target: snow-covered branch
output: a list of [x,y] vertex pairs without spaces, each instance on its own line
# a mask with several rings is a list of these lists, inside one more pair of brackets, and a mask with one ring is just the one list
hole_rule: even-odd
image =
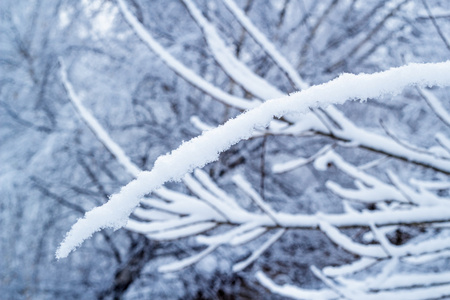
[[[121,189],[119,193],[112,196],[107,203],[90,211],[74,225],[59,248],[57,256],[61,258],[66,256],[76,247],[95,232],[106,227],[117,229],[123,227],[127,222],[128,218],[143,196],[152,192],[159,188],[167,181],[180,180],[186,174],[199,167],[216,160],[219,154],[240,141],[251,137],[254,129],[267,126],[274,116],[279,118],[288,113],[303,113],[308,112],[310,107],[326,106],[333,103],[343,103],[348,100],[364,100],[390,95],[397,95],[407,86],[415,85],[419,87],[436,86],[450,86],[450,62],[432,64],[413,64],[374,74],[344,74],[328,83],[316,86],[289,96],[268,101],[212,130],[205,132],[200,136],[182,144],[179,148],[157,160],[152,171],[141,172],[136,179]],[[450,160],[447,164],[450,171]]]
[[305,89],[309,87],[309,86],[299,75],[292,65],[288,61],[266,37],[265,35],[261,33],[258,29],[245,14],[235,3],[233,0],[222,0],[223,2],[230,11],[241,25],[250,35],[261,47],[265,52],[275,63],[278,67],[289,79],[296,89]]
[[[404,183],[392,172],[387,173],[392,184],[385,183],[360,168],[348,163],[334,151],[332,146],[325,146],[314,156],[295,162],[295,167],[313,162],[316,169],[325,170],[330,163],[355,180],[356,190],[341,187],[335,183],[329,182],[326,186],[341,197],[369,203],[398,201],[402,206],[388,206],[384,209],[373,211],[359,211],[350,207],[337,214],[288,214],[274,211],[268,204],[264,202],[243,176],[238,175],[233,178],[235,185],[254,201],[261,211],[251,212],[239,205],[237,200],[222,189],[203,171],[196,169],[193,176],[189,174],[184,175],[182,180],[193,196],[163,188],[153,190],[153,197],[139,197],[141,205],[134,210],[132,219],[127,220],[126,229],[143,234],[149,238],[164,241],[197,236],[196,242],[207,247],[190,257],[158,267],[160,272],[173,272],[194,264],[223,245],[240,246],[271,232],[271,236],[246,259],[234,265],[233,271],[240,271],[252,263],[289,229],[301,229],[320,230],[334,243],[347,251],[362,257],[359,261],[338,267],[327,267],[322,270],[315,268],[314,272],[329,288],[318,290],[308,290],[290,285],[278,286],[260,271],[256,275],[261,284],[275,293],[297,299],[317,298],[332,299],[342,296],[349,298],[376,298],[381,295],[388,297],[399,294],[412,299],[421,299],[424,293],[432,289],[434,295],[446,295],[450,283],[439,276],[420,273],[407,277],[392,272],[401,258],[405,263],[418,264],[448,256],[450,241],[448,236],[432,236],[422,240],[398,246],[391,243],[384,235],[393,228],[408,224],[414,225],[441,222],[450,222],[450,201],[428,190],[448,188],[448,182],[435,183],[414,180],[410,182],[419,189],[410,187]],[[130,175],[139,178],[141,170],[134,164],[119,145],[115,143],[96,119],[83,105],[68,79],[64,64],[61,60],[61,79],[70,99],[78,114],[97,138]],[[378,244],[366,244],[356,241],[339,230],[354,227],[363,227],[371,230]],[[354,275],[383,261],[387,262],[378,275],[363,281],[352,279]],[[216,233],[210,230],[223,225],[233,226],[225,232]],[[180,156],[166,156],[167,160],[186,158],[183,148]],[[63,245],[58,251],[57,256],[62,258],[67,248]],[[411,289],[415,292],[398,292],[405,288]],[[117,226],[117,220],[110,220],[110,224]],[[86,221],[92,226],[88,212]],[[283,171],[288,171],[293,167],[285,166]],[[285,102],[285,98],[273,101]],[[234,136],[225,130],[229,137]]]
[[138,19],[132,14],[123,0],[117,0],[119,8],[125,19],[130,25],[134,31],[145,44],[171,69],[182,78],[205,93],[227,105],[241,109],[249,109],[258,105],[259,101],[253,101],[241,98],[227,93],[217,87],[206,81],[174,57],[152,37],[148,30],[145,29],[144,25],[140,23]]
[[95,136],[116,159],[132,177],[136,177],[141,171],[139,167],[133,163],[120,146],[115,142],[111,138],[104,128],[100,124],[96,118],[86,109],[81,100],[74,90],[73,86],[68,79],[66,67],[62,59],[59,59],[60,67],[60,74],[61,80],[67,92],[69,99],[76,110],[78,114]]
[[[270,134],[279,135],[288,135],[301,136],[308,132],[315,132],[339,141],[343,141],[351,143],[358,147],[395,158],[433,169],[434,170],[446,174],[450,174],[450,159],[446,156],[438,155],[434,153],[432,149],[427,149],[427,151],[422,151],[404,143],[400,143],[396,140],[389,136],[379,134],[357,126],[352,122],[341,112],[333,106],[329,106],[326,110],[327,116],[333,118],[329,124],[335,124],[338,126],[321,126],[315,122],[305,122],[301,120],[296,124],[282,129],[276,132],[270,132]],[[445,139],[441,134],[438,140],[441,141]],[[292,165],[286,161],[285,166]]]
[[192,17],[200,27],[202,29],[203,35],[215,59],[220,66],[233,80],[247,91],[259,98],[263,100],[273,99],[283,96],[283,93],[264,79],[257,75],[236,58],[219,35],[214,27],[202,14],[191,0],[182,0]]

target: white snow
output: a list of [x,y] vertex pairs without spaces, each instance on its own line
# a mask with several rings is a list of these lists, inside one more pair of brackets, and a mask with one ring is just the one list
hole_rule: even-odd
[[440,259],[447,259],[450,255],[450,250],[445,250],[435,253],[425,254],[417,256],[406,257],[404,260],[409,263],[418,265],[425,264],[432,261]]
[[296,168],[300,167],[313,161],[317,158],[321,156],[332,148],[332,146],[331,145],[327,145],[322,148],[316,153],[310,157],[309,158],[305,158],[301,157],[293,160],[282,163],[280,163],[273,165],[272,170],[275,173],[282,173],[290,171]]
[[277,48],[267,39],[251,21],[239,7],[235,4],[233,0],[222,0],[226,6],[235,17],[241,25],[252,37],[262,48],[275,63],[287,76],[297,89],[305,89],[310,86],[299,76],[297,72],[288,61],[282,54],[278,52]]
[[422,88],[417,90],[419,91],[419,92],[433,110],[436,114],[443,122],[449,126],[450,126],[450,115],[444,107],[440,101],[432,92]]
[[98,139],[102,142],[108,150],[118,161],[127,171],[128,173],[134,177],[136,177],[141,171],[129,158],[124,152],[121,147],[116,144],[110,137],[97,120],[84,106],[78,96],[75,92],[72,85],[69,81],[67,77],[66,67],[61,58],[59,61],[61,66],[60,71],[61,80],[69,96],[69,98],[82,119],[87,125]]
[[448,153],[450,153],[450,139],[448,138],[443,134],[439,132],[435,135],[436,140],[441,144]]
[[227,195],[223,190],[219,188],[209,176],[204,171],[200,169],[195,169],[194,173],[200,183],[203,185],[212,193],[217,197],[223,201],[234,209],[238,209],[240,207],[239,206],[235,200],[235,199]]
[[425,286],[441,284],[450,282],[450,272],[441,272],[437,273],[429,273],[423,274],[425,273],[409,274],[398,274],[390,276],[389,279],[381,283],[377,288],[384,289],[393,289],[401,287],[421,286]]
[[236,174],[232,179],[235,184],[248,195],[249,195],[254,202],[274,221],[274,225],[280,225],[280,222],[276,219],[275,214],[276,216],[276,212],[272,210],[271,206],[264,202],[264,201],[258,193],[253,189],[251,185],[241,174]]
[[450,182],[448,181],[427,181],[415,179],[414,178],[409,180],[410,183],[418,187],[424,188],[430,190],[449,189],[450,187]]
[[238,272],[243,270],[244,269],[258,258],[265,251],[283,235],[286,230],[287,229],[279,229],[278,231],[265,242],[246,259],[236,264],[232,267],[233,272]]
[[178,261],[173,262],[169,264],[161,266],[158,269],[159,272],[171,272],[178,271],[199,261],[206,256],[215,250],[218,246],[219,245],[210,245],[212,246],[208,246],[205,250],[194,255]]
[[303,289],[293,285],[285,284],[282,286],[278,285],[265,275],[263,272],[260,271],[256,273],[256,277],[261,284],[273,293],[277,294],[294,299],[303,299],[301,300],[310,299],[318,300],[321,299],[334,299],[338,298],[338,295],[330,289],[313,290]]
[[158,55],[165,64],[176,73],[188,82],[212,97],[228,105],[242,109],[249,109],[256,106],[261,102],[257,101],[252,101],[231,95],[214,86],[199,76],[179,61],[168,52],[155,40],[145,28],[129,10],[123,0],[118,0],[117,2],[121,12],[126,20],[134,30],[139,37],[154,53]]
[[235,57],[233,53],[229,49],[223,40],[222,40],[212,24],[208,22],[208,21],[198,9],[191,0],[183,0],[191,15],[202,30],[204,38],[206,39],[208,46],[217,62],[221,67],[236,83],[240,85],[246,90],[260,99],[265,100],[277,98],[284,94],[264,79],[257,75]]
[[[161,240],[159,241],[167,240],[171,240],[178,239],[186,237],[193,236],[211,229],[218,225],[214,222],[206,222],[202,223],[198,223],[190,225],[187,225],[173,229],[164,231],[160,231],[155,233],[147,233],[146,235],[150,238],[154,240]],[[137,229],[135,232],[139,232]]]
[[[376,150],[383,153],[406,159],[408,161],[416,162],[431,166],[444,171],[450,172],[450,160],[439,157],[430,152],[418,151],[396,141],[389,137],[377,134],[356,126],[356,125],[350,122],[342,113],[332,106],[327,109],[327,112],[342,129],[340,130],[334,130],[333,133],[336,137],[351,141],[359,146]],[[413,74],[408,75],[404,74],[398,74],[401,80],[392,79],[391,86],[393,86],[407,79],[411,75],[417,75]],[[437,78],[442,74],[443,78],[445,72],[438,71]]]
[[349,274],[352,274],[367,268],[371,266],[377,262],[377,259],[365,257],[362,257],[362,258],[352,263],[336,267],[332,267],[330,266],[326,267],[322,270],[325,275],[328,276],[332,277],[341,276]]
[[379,201],[392,200],[398,201],[404,203],[408,203],[408,199],[406,199],[404,195],[392,186],[381,181],[377,178],[366,173],[359,168],[347,162],[339,155],[333,151],[328,151],[314,161],[314,166],[316,169],[326,171],[328,163],[331,163],[340,170],[349,176],[355,179],[355,184],[358,189],[349,188],[345,188],[332,181],[328,181],[326,184],[327,188],[343,198],[364,202],[371,203]]
[[[179,148],[157,159],[152,170],[139,173],[137,179],[124,186],[118,194],[113,195],[107,203],[90,211],[72,227],[57,252],[57,258],[66,257],[70,252],[97,231],[107,227],[117,229],[124,226],[127,222],[128,218],[143,196],[154,191],[167,181],[174,181],[182,179],[186,173],[192,172],[196,167],[201,167],[210,162],[217,160],[219,154],[240,141],[250,138],[255,128],[267,126],[274,116],[278,118],[290,112],[303,113],[308,112],[310,107],[324,107],[333,103],[343,103],[349,100],[365,100],[387,95],[398,95],[405,87],[415,85],[419,87],[436,86],[450,86],[450,61],[441,63],[431,64],[412,64],[382,72],[371,74],[345,74],[327,83],[315,86],[292,95],[268,101],[253,109],[248,111],[218,127],[182,144]],[[391,216],[394,222],[398,222],[398,215]],[[434,214],[443,214],[442,209]],[[432,218],[433,214],[429,214],[426,219]],[[450,171],[450,160],[447,167]],[[122,7],[124,2],[120,1]]]
[[320,228],[327,236],[330,240],[344,249],[350,252],[364,257],[381,258],[385,258],[387,255],[379,245],[366,245],[354,242],[347,236],[342,233],[336,228],[325,222],[320,222]]
[[267,228],[261,227],[259,227],[244,233],[236,236],[230,240],[230,245],[235,246],[247,243],[252,240],[255,239],[260,236],[267,231]]

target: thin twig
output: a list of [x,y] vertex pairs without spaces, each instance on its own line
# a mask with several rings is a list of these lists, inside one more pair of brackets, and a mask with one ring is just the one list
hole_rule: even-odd
[[449,51],[450,51],[450,44],[449,42],[441,30],[434,16],[429,8],[428,3],[427,5],[426,1],[422,0],[422,3],[424,6],[430,19],[431,19],[432,23],[439,35],[441,39],[446,46]]

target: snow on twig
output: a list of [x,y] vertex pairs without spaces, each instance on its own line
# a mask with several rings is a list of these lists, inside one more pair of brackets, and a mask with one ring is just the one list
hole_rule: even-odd
[[[154,199],[140,199],[146,204],[172,213],[171,216],[163,211],[147,210],[141,208],[137,210],[137,216],[149,220],[154,221],[150,223],[131,220],[127,223],[126,228],[133,231],[143,233],[154,239],[167,240],[179,238],[192,235],[203,232],[216,226],[216,223],[208,222],[203,222],[210,219],[220,219],[216,211],[211,211],[204,202],[200,201],[195,198],[169,190],[164,188],[160,188],[154,193],[170,202],[170,203],[161,202]],[[79,116],[86,124],[96,137],[129,174],[136,177],[141,171],[131,160],[120,146],[114,142],[106,131],[97,120],[82,103],[69,80],[64,62],[60,58],[60,76],[69,98]],[[192,214],[194,209],[198,215],[182,218],[178,218],[176,214]],[[184,209],[185,203],[189,203],[189,210]],[[179,201],[183,202],[180,207]],[[157,220],[152,219],[156,216]]]
[[[166,182],[180,180],[184,175],[217,159],[219,154],[240,141],[251,137],[254,129],[267,126],[274,117],[281,117],[290,112],[303,113],[308,112],[310,107],[326,106],[332,103],[343,103],[349,100],[365,100],[386,95],[397,95],[407,86],[415,85],[420,87],[433,86],[450,86],[450,61],[433,64],[412,64],[382,72],[371,74],[345,74],[327,83],[315,86],[292,95],[268,101],[253,109],[248,111],[218,127],[182,144],[179,148],[157,159],[152,170],[141,172],[135,180],[124,186],[118,194],[113,195],[107,203],[90,211],[72,227],[57,252],[57,258],[64,258],[75,248],[94,233],[106,227],[117,229],[123,227],[127,222],[129,216],[139,203],[141,197],[154,191]],[[450,160],[447,167],[450,169]]]
[[214,98],[228,105],[241,109],[249,109],[258,105],[260,101],[252,101],[231,95],[223,91],[205,80],[183,64],[174,57],[156,41],[146,29],[130,11],[123,0],[118,0],[117,2],[120,10],[125,19],[143,42],[171,69],[177,74],[192,85]]
[[255,229],[261,227],[259,223],[253,222],[248,222],[229,230],[224,233],[222,233],[210,236],[205,236],[199,235],[196,239],[198,243],[207,245],[220,244],[225,244],[230,243],[233,239],[249,232],[254,232]]
[[258,193],[254,190],[249,182],[241,175],[239,174],[232,177],[233,182],[251,198],[263,212],[264,212],[273,220],[275,225],[281,225],[279,220],[277,220],[276,216],[276,212],[272,210],[272,208],[266,203],[264,201]]
[[380,158],[379,158],[364,164],[357,167],[360,170],[367,170],[379,165],[384,162],[388,160],[389,158],[388,156],[384,156]]
[[59,59],[60,66],[60,74],[62,82],[66,90],[70,100],[73,105],[81,118],[86,123],[88,127],[94,134],[97,138],[125,169],[129,174],[135,177],[141,172],[140,168],[135,165],[124,152],[121,147],[112,140],[109,135],[103,128],[94,116],[85,108],[68,79],[65,65],[62,59]]
[[[443,150],[450,151],[450,141],[441,133],[436,134],[436,139],[443,149],[437,153],[434,148],[423,151],[405,143],[400,143],[388,136],[384,136],[359,127],[354,124],[341,112],[331,105],[327,109],[320,112],[316,109],[315,114],[308,114],[299,120],[295,121],[295,124],[275,131],[269,129],[268,134],[301,136],[315,133],[320,133],[338,141],[350,142],[350,145],[366,149],[391,157],[403,160],[430,168],[445,174],[450,174],[450,161],[447,154]],[[300,165],[305,162],[305,159],[300,159],[296,162]],[[333,121],[329,123],[325,116]],[[260,136],[257,133],[253,136]],[[330,126],[335,123],[336,125]]]
[[[337,168],[349,176],[355,179],[355,184],[358,188],[357,189],[345,188],[332,181],[327,181],[326,186],[334,193],[343,198],[369,203],[384,201],[388,199],[398,201],[402,203],[408,203],[408,199],[405,198],[404,195],[392,186],[383,182],[377,178],[364,172],[364,171],[347,162],[339,155],[333,151],[328,151],[328,152],[317,158],[314,163],[315,168],[323,171],[327,169],[327,165],[331,163]],[[361,182],[364,184],[357,184]]]
[[[408,299],[412,300],[427,299],[438,299],[450,295],[450,284],[448,283],[449,273],[432,273],[428,274],[404,274],[392,275],[378,285],[375,290],[371,291],[366,280],[360,281],[339,278],[339,282],[353,291],[353,293],[344,292],[345,298],[356,299],[367,299],[371,300],[384,299]],[[331,289],[311,290],[301,288],[291,284],[278,285],[265,275],[263,272],[259,271],[256,275],[257,280],[265,287],[273,293],[294,299],[338,299],[340,295]],[[315,273],[323,278],[329,283],[331,282],[325,275],[325,274],[316,268],[314,268]],[[332,285],[342,291],[342,289],[332,282]]]
[[252,71],[244,64],[236,58],[219,35],[214,27],[202,14],[191,0],[183,0],[183,2],[196,23],[200,26],[204,37],[215,59],[220,66],[237,84],[241,86],[247,91],[259,98],[264,100],[277,98],[283,95],[283,93],[264,79],[259,76]]
[[233,272],[237,272],[241,271],[256,260],[257,258],[261,256],[264,251],[265,251],[280,238],[285,233],[286,229],[280,229],[256,250],[246,259],[236,264],[232,267]]
[[200,183],[196,180],[189,174],[186,174],[183,179],[183,181],[188,188],[195,194],[202,199],[220,215],[223,216],[224,219],[229,221],[234,212],[232,208],[218,198],[202,187]]
[[423,188],[419,187],[419,191],[415,191],[414,189],[403,183],[400,180],[393,172],[388,170],[386,173],[391,181],[400,192],[410,201],[415,204],[423,207],[426,206],[450,206],[450,199],[448,198],[439,197]]
[[345,299],[358,299],[352,295],[354,292],[353,290],[351,294],[346,288],[346,287],[339,286],[334,282],[323,274],[317,267],[313,265],[313,266],[309,267],[316,277],[317,277],[326,285],[332,290],[334,291]]
[[381,258],[385,258],[386,254],[383,250],[379,245],[366,245],[354,242],[347,236],[339,231],[338,229],[325,222],[320,222],[320,229],[326,234],[329,239],[339,246],[347,251],[363,257]]
[[408,161],[414,163],[430,167],[438,171],[450,174],[450,160],[440,157],[438,157],[432,153],[423,153],[399,143],[386,136],[380,135],[358,127],[345,117],[342,113],[332,106],[327,108],[327,112],[343,129],[333,131],[332,137],[352,142],[362,148],[364,148]]
[[436,253],[430,253],[417,256],[416,256],[407,257],[403,260],[411,264],[419,265],[424,264],[440,259],[445,259],[450,257],[450,250],[443,250],[445,251],[440,251]]
[[415,152],[420,153],[426,154],[428,155],[435,156],[438,158],[442,158],[444,159],[448,157],[440,157],[435,155],[434,153],[427,149],[421,148],[411,144],[406,141],[401,139],[394,134],[391,130],[389,130],[382,119],[379,120],[380,125],[386,134],[388,136],[395,142],[400,145],[406,149],[409,149]]
[[441,119],[443,123],[450,127],[450,114],[442,104],[440,101],[432,92],[422,88],[417,88],[417,89],[419,93],[422,97],[432,109],[435,114]]
[[163,272],[173,272],[178,271],[193,264],[194,264],[199,261],[207,255],[214,251],[219,245],[220,244],[214,244],[216,245],[211,245],[201,252],[182,260],[173,262],[169,264],[158,267],[158,271]]
[[298,168],[314,161],[319,157],[323,155],[332,149],[337,145],[335,144],[331,145],[327,145],[323,147],[318,151],[314,154],[308,158],[304,158],[302,157],[289,161],[282,163],[280,163],[273,165],[272,170],[274,173],[278,174],[291,171],[292,170],[296,168]]
[[450,189],[450,181],[428,181],[420,180],[412,178],[412,179],[409,180],[410,183],[418,187],[430,190]]
[[216,184],[204,171],[200,169],[195,169],[194,173],[199,182],[200,182],[212,193],[216,196],[234,209],[236,209],[240,208],[235,199],[227,195],[223,190],[219,188]]
[[361,285],[360,284],[360,289],[363,290],[375,289],[382,284],[387,281],[397,267],[399,263],[399,261],[398,257],[393,257],[389,259],[388,259],[386,263],[384,264],[382,269],[380,273],[379,272],[376,276],[370,277],[363,281]]
[[449,139],[443,134],[439,132],[435,135],[435,137],[436,141],[448,152],[446,153],[450,153],[450,139]]
[[310,289],[304,289],[293,285],[285,284],[282,286],[278,285],[265,275],[263,272],[260,271],[256,273],[256,277],[260,284],[262,285],[273,293],[294,299],[303,299],[301,300],[310,299],[324,299],[322,300],[330,299],[334,299],[338,298],[338,294],[333,291],[329,289],[314,290]]
[[332,267],[330,266],[326,267],[321,271],[327,276],[333,277],[340,276],[341,276],[358,272],[367,268],[375,264],[378,260],[373,258],[364,257],[362,258],[349,264],[344,265],[336,267]]
[[[154,240],[165,241],[179,239],[187,237],[195,236],[196,235],[212,229],[218,225],[214,222],[204,222],[202,223],[197,223],[185,225],[184,224],[180,227],[168,230],[164,230],[153,233],[146,233],[147,237]],[[139,232],[138,230],[134,230],[135,232]]]
[[297,72],[293,67],[288,61],[266,37],[265,35],[261,33],[258,29],[245,14],[235,3],[233,0],[222,0],[226,6],[234,16],[241,25],[250,35],[261,47],[266,53],[285,74],[297,89],[305,89],[310,86],[301,78]]
[[397,253],[394,248],[383,233],[379,230],[378,229],[373,222],[371,224],[370,222],[370,227],[374,235],[385,252],[389,257],[397,256]]
[[241,234],[236,236],[230,240],[229,244],[233,246],[235,246],[247,243],[250,241],[255,239],[260,236],[268,230],[268,229],[263,227],[259,227]]
[[[450,284],[450,272],[440,272],[438,273],[419,273],[397,274],[389,276],[388,280],[386,280],[375,287],[377,289],[391,289],[406,288],[417,287],[421,286],[424,287],[433,285],[444,284]],[[346,283],[350,283],[350,279]]]
[[[227,205],[242,210],[235,201],[222,190],[202,170],[196,170],[195,175],[198,181],[193,183],[199,199],[162,188],[155,193],[170,202],[166,203],[153,199],[141,200],[161,210],[154,209],[150,210],[140,208],[134,213],[137,217],[152,222],[148,223],[132,220],[128,221],[127,228],[136,232],[144,233],[150,238],[160,240],[167,240],[193,236],[213,228],[222,222],[220,214],[210,206],[206,204],[212,196],[213,202],[222,201]],[[82,104],[67,78],[67,74],[62,62],[61,77],[71,101],[80,116],[94,134],[126,170],[134,177],[139,168],[131,162],[124,152],[110,137],[95,118]],[[208,247],[201,252],[182,260],[160,267],[160,271],[165,272],[176,271],[188,266],[197,262],[213,251],[223,243],[227,243],[234,246],[246,243],[267,231],[272,224],[266,220],[259,225],[264,227],[244,226],[236,229],[248,228],[244,230],[238,230],[224,239],[219,238],[215,243],[208,243]],[[404,259],[410,263],[421,264],[436,259],[449,256],[447,248],[448,238],[428,240],[417,244],[406,245],[399,247],[391,246],[387,252],[388,256],[405,256]],[[377,289],[390,289],[408,287],[426,286],[432,284],[446,284],[448,280],[439,280],[443,277],[432,274],[414,274],[405,279],[401,276],[390,276],[388,272],[376,286]],[[360,262],[336,268],[326,268],[322,271],[328,276],[340,276],[358,271],[374,264],[378,260],[364,257]],[[232,267],[234,271],[242,270],[256,259],[283,234],[286,229],[281,229],[267,241],[248,258]],[[311,290],[297,289],[293,286],[276,286],[273,282],[272,291],[281,294],[292,288],[296,295],[314,295],[312,299],[334,292],[328,290],[315,291]],[[383,236],[384,240],[380,240],[381,233],[375,226],[373,222],[368,222],[370,226],[385,250],[389,248],[384,245],[389,241]],[[445,187],[449,184],[435,184],[431,183],[417,184],[421,190]],[[366,286],[366,282],[359,282],[338,278],[338,282],[351,286]],[[277,213],[268,208],[262,210],[274,220]],[[237,185],[249,194],[250,185],[246,182],[248,186]],[[177,213],[181,215],[194,214],[188,217],[178,218]],[[206,189],[199,187],[198,183],[202,184]],[[353,211],[353,215],[358,215],[358,211]],[[443,205],[445,202],[432,203]],[[223,207],[217,211],[225,211]],[[421,292],[427,291],[422,287]]]

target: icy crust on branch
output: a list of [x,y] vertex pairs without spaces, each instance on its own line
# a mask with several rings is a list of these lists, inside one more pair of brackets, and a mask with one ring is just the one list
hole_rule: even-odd
[[118,194],[113,195],[107,203],[90,211],[72,227],[56,254],[57,258],[65,257],[94,233],[106,227],[118,229],[126,225],[128,218],[143,196],[154,191],[168,181],[176,181],[182,179],[185,174],[216,160],[219,154],[240,141],[251,137],[255,128],[262,128],[267,126],[274,117],[280,118],[287,113],[307,113],[311,107],[325,107],[331,103],[341,104],[348,100],[359,100],[364,101],[370,98],[375,98],[385,95],[398,95],[405,87],[413,85],[420,87],[441,86],[450,86],[450,61],[441,63],[431,64],[412,64],[383,72],[371,74],[345,74],[325,84],[315,86],[288,96],[268,101],[255,108],[244,113],[220,126],[184,143],[177,149],[168,154],[158,158],[152,170],[141,172],[135,180],[124,186]]

